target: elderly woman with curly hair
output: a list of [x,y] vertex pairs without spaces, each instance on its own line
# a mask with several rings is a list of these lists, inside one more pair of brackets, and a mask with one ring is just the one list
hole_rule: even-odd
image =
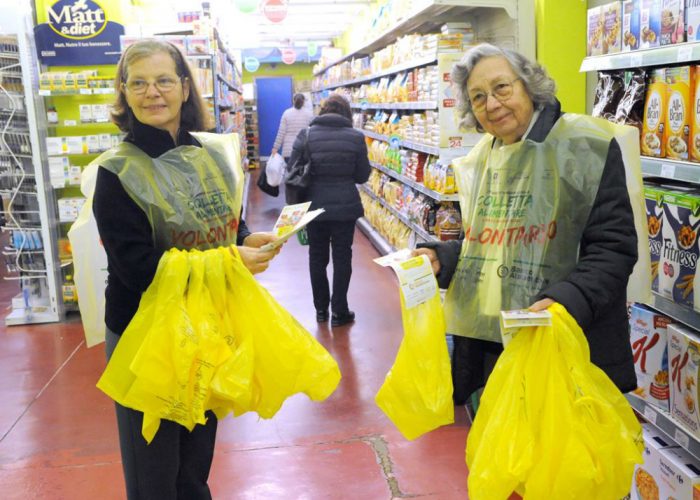
[[542,67],[514,51],[484,44],[473,47],[453,69],[452,80],[459,95],[462,124],[487,134],[468,156],[456,162],[464,230],[463,240],[423,244],[415,253],[428,255],[441,287],[448,289],[444,306],[449,333],[454,334],[453,366],[454,400],[463,404],[475,390],[483,386],[496,357],[502,352],[498,321],[500,310],[528,308],[539,312],[556,302],[562,304],[583,329],[590,347],[591,361],[605,371],[623,393],[636,387],[626,308],[626,287],[637,258],[637,239],[620,146],[602,124],[591,117],[563,113],[555,94],[555,84]]

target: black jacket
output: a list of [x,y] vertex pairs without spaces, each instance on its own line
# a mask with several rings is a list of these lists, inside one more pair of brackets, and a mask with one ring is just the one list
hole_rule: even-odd
[[[630,342],[626,300],[626,287],[637,257],[637,239],[620,148],[617,141],[613,139],[610,145],[598,192],[580,242],[578,263],[572,272],[563,280],[542,291],[538,298],[548,297],[563,305],[576,320],[586,335],[590,348],[592,362],[602,369],[624,393],[636,388],[636,379]],[[447,288],[457,265],[461,248],[461,240],[442,243],[429,243],[422,246],[436,248],[441,265],[438,281],[441,287]],[[545,106],[527,138],[541,143],[562,114],[560,103]]]
[[[99,168],[97,177],[93,201],[93,210],[101,240],[106,252],[108,263],[108,278],[106,291],[105,318],[106,326],[116,334],[122,334],[137,310],[142,293],[148,288],[154,276],[162,253],[155,248],[150,224],[146,215],[136,203],[131,199],[123,187],[117,175],[104,168]],[[154,159],[177,146],[168,132],[136,122],[134,129],[124,140],[137,146]],[[200,145],[189,133],[182,131],[178,138],[178,145]],[[251,233],[241,219],[238,232],[238,245],[242,244],[243,239]]]
[[[356,185],[367,181],[371,170],[364,135],[353,128],[350,119],[337,114],[329,113],[316,117],[311,123],[309,133],[309,149],[311,157],[311,183],[307,191],[306,199],[312,202],[311,209],[324,208],[326,212],[318,217],[317,221],[353,221],[363,216],[363,209]],[[304,128],[295,141],[289,163],[292,166],[298,157],[304,155],[304,141],[307,132]]]

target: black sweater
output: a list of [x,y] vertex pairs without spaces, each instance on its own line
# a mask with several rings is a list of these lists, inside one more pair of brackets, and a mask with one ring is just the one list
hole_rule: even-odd
[[[141,294],[148,288],[155,274],[162,252],[155,248],[151,226],[146,215],[136,203],[130,198],[119,180],[118,176],[104,168],[99,168],[93,201],[93,210],[101,240],[105,249],[108,261],[108,276],[106,292],[105,318],[106,326],[117,335],[124,331],[138,309]],[[177,146],[168,132],[136,122],[133,132],[126,136],[125,141],[135,145],[151,157],[156,158]],[[178,138],[178,145],[200,145],[189,133],[181,131]],[[238,242],[240,246],[247,235],[251,233],[241,219],[238,231]]]

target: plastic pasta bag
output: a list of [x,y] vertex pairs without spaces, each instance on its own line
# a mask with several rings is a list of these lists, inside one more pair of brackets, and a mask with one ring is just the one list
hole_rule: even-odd
[[466,458],[469,469],[469,498],[490,500],[507,499],[515,490],[526,500],[537,500],[545,498],[618,500],[628,494],[635,463],[641,463],[643,445],[640,425],[627,401],[605,373],[590,362],[589,349],[584,334],[562,305],[555,304],[548,309],[552,312],[552,326],[521,329],[500,357],[486,386],[477,415],[467,441]]
[[152,283],[142,298],[139,309],[124,333],[97,386],[119,404],[144,412],[142,434],[148,442],[152,441],[162,418],[174,421],[190,429],[206,422],[205,412],[211,408],[220,419],[232,412],[237,415],[253,410],[264,418],[272,418],[287,398],[299,392],[305,393],[313,400],[323,400],[336,389],[341,374],[334,359],[294,318],[277,303],[244,266],[235,248],[224,248],[188,252],[173,249],[164,254]]

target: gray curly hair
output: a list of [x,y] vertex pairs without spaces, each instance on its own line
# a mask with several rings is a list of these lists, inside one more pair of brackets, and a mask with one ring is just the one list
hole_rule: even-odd
[[516,74],[520,77],[533,104],[536,109],[544,105],[555,101],[556,84],[539,63],[531,61],[521,54],[512,50],[498,47],[484,42],[474,47],[467,52],[459,63],[455,64],[451,73],[451,81],[457,95],[457,108],[461,119],[459,125],[466,129],[475,128],[480,132],[484,131],[473,112],[467,91],[467,81],[471,72],[480,60],[487,57],[500,56],[506,59]]

